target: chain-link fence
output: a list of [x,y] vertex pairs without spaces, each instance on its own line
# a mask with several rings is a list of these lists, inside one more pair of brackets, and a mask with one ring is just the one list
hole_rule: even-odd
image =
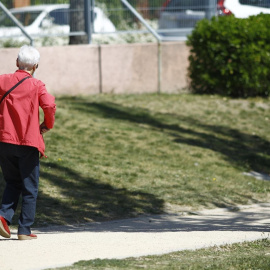
[[[27,33],[36,41],[42,39],[42,45],[53,44],[60,40],[63,44],[67,44],[73,38],[77,40],[79,36],[83,38],[76,43],[87,43],[87,33],[89,42],[97,43],[149,42],[156,40],[149,32],[142,22],[123,4],[121,0],[44,0],[3,0],[2,3],[8,8],[11,13],[22,25]],[[209,18],[217,14],[217,0],[130,0],[128,1],[142,17],[148,25],[164,39],[185,39],[186,35],[190,33],[197,22],[204,18]],[[16,38],[17,42],[23,40],[23,35],[15,22],[0,9],[0,38]],[[89,9],[89,13],[84,11]]]

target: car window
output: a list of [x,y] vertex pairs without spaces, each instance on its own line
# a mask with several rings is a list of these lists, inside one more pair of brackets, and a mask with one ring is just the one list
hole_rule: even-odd
[[63,9],[57,9],[50,12],[49,13],[49,18],[53,18],[52,19],[53,24],[62,25],[69,25],[69,9],[65,9],[61,8]]
[[14,24],[9,17],[7,17],[4,13],[0,18],[0,26],[3,27],[14,26]]
[[205,8],[208,4],[209,0],[171,0],[167,5],[165,9],[165,11],[169,11],[172,12],[182,10],[188,10],[186,9],[195,10],[200,10],[205,9]]
[[[14,12],[12,13],[20,23],[24,26],[28,26],[32,24],[39,15],[42,12],[40,11],[34,11],[32,12],[27,11],[23,12]],[[14,26],[14,23],[9,17],[5,16],[1,18],[0,23],[1,26],[9,27],[10,26]]]
[[259,7],[263,7],[270,8],[270,0],[240,0],[240,3],[243,5],[249,5]]

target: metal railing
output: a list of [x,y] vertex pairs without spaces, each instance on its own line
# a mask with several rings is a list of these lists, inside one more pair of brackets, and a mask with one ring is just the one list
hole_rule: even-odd
[[[0,13],[0,38],[21,37],[23,33],[30,41],[29,36],[34,40],[41,38],[51,38],[52,40],[57,37],[83,36],[87,36],[89,44],[97,39],[99,43],[120,42],[137,42],[136,38],[132,38],[131,35],[139,37],[149,35],[147,41],[155,41],[157,38],[163,41],[170,40],[185,40],[187,35],[190,33],[198,21],[204,18],[210,18],[217,14],[217,0],[127,0],[63,0],[2,0],[0,3],[9,7],[9,15],[6,8],[5,13]],[[42,11],[33,8],[38,5],[54,5],[55,9],[45,11],[45,6]],[[27,8],[20,13],[19,6],[27,2],[30,4],[32,9]],[[21,29],[20,31],[11,30],[14,27]],[[10,27],[10,31],[4,29]],[[39,17],[41,13],[45,16]],[[89,13],[84,11],[89,9]],[[136,14],[132,11],[136,10]]]
[[33,40],[31,36],[26,32],[23,26],[14,16],[2,3],[1,1],[0,3],[0,7],[3,11],[8,17],[21,31],[29,40],[31,45],[33,45]]
[[[185,40],[188,34],[190,34],[198,21],[204,18],[210,19],[212,17],[217,15],[217,0],[142,0],[128,0],[129,3],[155,31],[159,34],[163,41],[170,40]],[[141,34],[146,33],[150,30],[131,12],[127,8],[119,7],[112,7],[108,5],[109,16],[117,27],[117,33],[127,33]]]

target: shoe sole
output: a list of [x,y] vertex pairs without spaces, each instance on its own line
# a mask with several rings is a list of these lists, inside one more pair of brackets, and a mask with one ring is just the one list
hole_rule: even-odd
[[5,229],[3,224],[1,220],[0,221],[0,235],[5,238],[10,238],[11,236]]
[[32,240],[37,239],[37,236],[33,237],[34,236],[22,235],[18,235],[18,240]]

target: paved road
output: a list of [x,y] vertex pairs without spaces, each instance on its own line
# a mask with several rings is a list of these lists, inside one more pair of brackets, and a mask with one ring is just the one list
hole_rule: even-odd
[[122,258],[147,255],[160,254],[189,249],[190,250],[218,245],[247,241],[252,241],[258,239],[269,238],[270,230],[270,202],[265,204],[245,206],[240,207],[237,211],[231,211],[223,209],[206,210],[199,212],[195,215],[171,214],[150,216],[138,218],[99,223],[86,224],[79,226],[56,226],[38,229],[33,232],[38,234],[38,240],[26,241],[18,241],[16,235],[16,231],[12,231],[12,235],[11,239],[0,238],[0,266],[1,270],[26,270],[43,269],[70,265],[80,260],[89,260],[97,258]]

